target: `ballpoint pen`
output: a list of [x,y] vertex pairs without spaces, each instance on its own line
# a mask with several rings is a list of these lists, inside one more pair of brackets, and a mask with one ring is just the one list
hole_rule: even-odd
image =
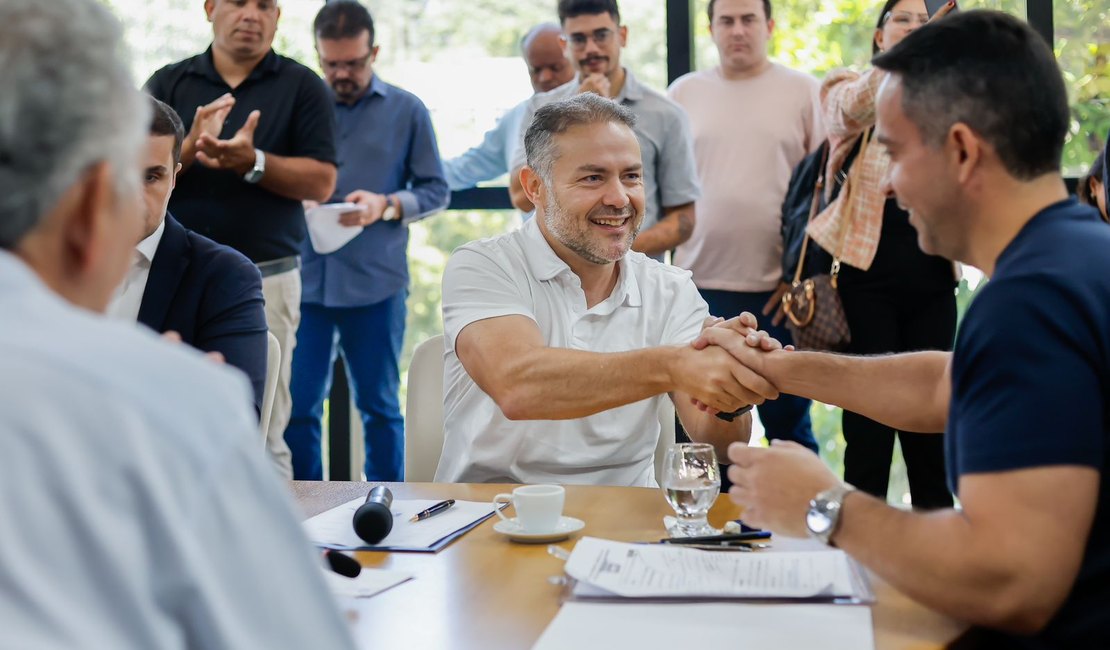
[[415,522],[423,520],[442,512],[454,505],[455,501],[454,499],[448,499],[432,506],[418,513],[411,518],[409,522]]
[[680,545],[703,544],[716,544],[722,542],[729,542],[734,543],[748,541],[764,540],[769,538],[773,535],[768,531],[750,531],[741,533],[697,537],[675,538],[667,538],[663,539],[658,543]]

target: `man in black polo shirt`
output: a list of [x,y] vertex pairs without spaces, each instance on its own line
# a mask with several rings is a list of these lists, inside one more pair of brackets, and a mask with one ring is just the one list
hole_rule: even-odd
[[183,117],[188,133],[182,147],[182,170],[169,209],[187,228],[240,251],[257,264],[262,275],[268,327],[281,344],[280,377],[266,446],[281,471],[291,478],[290,454],[282,436],[290,414],[289,384],[291,359],[298,325],[301,288],[298,253],[306,232],[301,200],[325,201],[332,195],[336,180],[334,129],[326,86],[310,69],[275,53],[271,47],[280,13],[276,0],[205,0],[205,11],[213,27],[214,39],[208,51],[160,69],[147,81],[146,90],[171,106]]

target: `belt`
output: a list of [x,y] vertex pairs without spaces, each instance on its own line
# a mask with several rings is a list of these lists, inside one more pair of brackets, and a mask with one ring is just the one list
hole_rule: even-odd
[[260,273],[263,278],[295,270],[300,268],[300,257],[296,255],[258,263],[257,264]]

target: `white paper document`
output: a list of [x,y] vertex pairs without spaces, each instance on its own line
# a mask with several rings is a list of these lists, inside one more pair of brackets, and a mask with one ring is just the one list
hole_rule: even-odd
[[303,525],[310,540],[318,545],[338,549],[435,551],[457,534],[462,533],[493,514],[492,503],[456,500],[454,505],[443,512],[421,521],[409,522],[412,516],[436,504],[440,500],[393,500],[391,507],[394,520],[392,531],[377,545],[370,546],[355,533],[352,522],[354,513],[365,501],[363,496],[308,519]]
[[363,230],[363,226],[345,226],[339,223],[339,218],[342,214],[361,209],[358,205],[351,203],[333,203],[320,205],[307,211],[305,215],[307,227],[311,243],[314,251],[320,254],[326,254],[336,251],[348,243]]
[[685,603],[671,604],[630,602],[626,603],[596,603],[566,602],[534,646],[533,650],[611,650],[615,648],[634,648],[638,650],[674,650],[682,648],[718,648],[764,650],[795,650],[803,648],[818,648],[822,650],[866,650],[875,648],[870,610],[867,606],[798,604]]
[[574,595],[579,596],[611,595],[626,598],[780,598],[851,597],[855,595],[852,572],[847,556],[841,551],[731,553],[682,548],[676,545],[631,544],[586,537],[578,542],[566,564],[565,572],[577,581]]
[[325,570],[325,579],[331,592],[336,596],[343,597],[363,598],[370,597],[413,578],[413,574],[400,571],[380,569],[373,569],[364,567],[358,576],[353,578],[343,576],[329,570]]

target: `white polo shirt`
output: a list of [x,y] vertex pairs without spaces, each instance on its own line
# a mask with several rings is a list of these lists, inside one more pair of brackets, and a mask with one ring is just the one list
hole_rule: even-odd
[[599,352],[621,352],[657,346],[688,344],[698,336],[709,309],[693,284],[688,271],[665,265],[632,251],[619,262],[620,278],[610,297],[588,310],[578,276],[553,252],[533,218],[517,231],[464,245],[455,251],[447,265],[443,281],[443,308],[445,339],[445,441],[435,480],[441,482],[506,482],[654,486],[653,454],[660,431],[657,412],[662,395],[576,420],[510,421],[466,373],[455,352],[456,337],[471,322],[508,315],[522,315],[537,322],[547,346]]

